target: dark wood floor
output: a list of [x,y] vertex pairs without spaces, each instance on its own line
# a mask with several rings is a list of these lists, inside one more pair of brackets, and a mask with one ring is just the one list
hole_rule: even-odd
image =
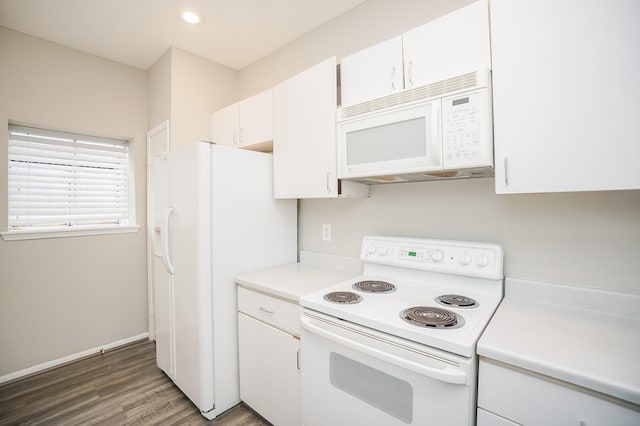
[[0,425],[88,425],[95,424],[118,425],[188,425],[263,426],[270,425],[267,421],[258,416],[242,403],[209,423],[194,406],[155,364],[155,346],[153,342],[144,341],[88,358],[14,382],[0,386]]

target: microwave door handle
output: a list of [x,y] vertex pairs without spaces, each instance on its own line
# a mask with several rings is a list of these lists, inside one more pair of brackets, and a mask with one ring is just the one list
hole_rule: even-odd
[[442,110],[441,101],[433,102],[431,128],[431,140],[430,142],[434,160],[434,165],[442,167],[444,163],[443,158],[443,150],[442,125]]
[[509,181],[508,176],[509,178],[508,169],[508,157],[505,157],[504,160],[504,182],[505,186],[509,186]]
[[396,68],[395,66],[391,68],[391,87],[394,92],[396,89],[396,85],[395,81],[396,77]]
[[357,342],[351,340],[324,329],[313,324],[310,319],[303,316],[300,319],[302,327],[311,333],[359,352],[389,363],[437,380],[453,384],[467,384],[468,380],[466,372],[452,368],[447,367],[440,369],[431,367],[385,352],[373,347]]

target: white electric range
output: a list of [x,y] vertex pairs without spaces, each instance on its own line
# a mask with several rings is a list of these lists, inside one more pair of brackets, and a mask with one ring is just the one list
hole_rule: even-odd
[[473,424],[475,420],[477,369],[476,343],[503,297],[503,251],[499,245],[456,241],[373,236],[364,238],[360,257],[363,262],[363,274],[326,289],[301,297],[302,313],[301,356],[302,412],[303,422],[306,426],[333,424],[402,425],[410,424]]

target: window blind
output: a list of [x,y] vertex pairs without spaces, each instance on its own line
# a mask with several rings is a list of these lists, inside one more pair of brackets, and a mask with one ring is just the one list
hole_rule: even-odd
[[68,226],[105,225],[127,225],[129,214],[129,158],[127,141],[68,133],[14,125],[9,125],[8,162],[8,222],[10,230]]

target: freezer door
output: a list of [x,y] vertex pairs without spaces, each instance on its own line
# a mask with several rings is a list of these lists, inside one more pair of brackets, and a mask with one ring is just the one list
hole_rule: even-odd
[[163,253],[170,254],[171,248],[168,244],[170,240],[168,234],[170,229],[169,212],[170,160],[168,153],[162,153],[151,161],[149,174],[150,178],[149,187],[150,227],[152,255],[151,260],[151,269],[153,276],[153,284],[155,323],[156,357],[157,364],[169,377],[174,378],[175,372],[175,363],[173,347],[174,334],[173,323],[173,283],[172,276],[167,268]]

